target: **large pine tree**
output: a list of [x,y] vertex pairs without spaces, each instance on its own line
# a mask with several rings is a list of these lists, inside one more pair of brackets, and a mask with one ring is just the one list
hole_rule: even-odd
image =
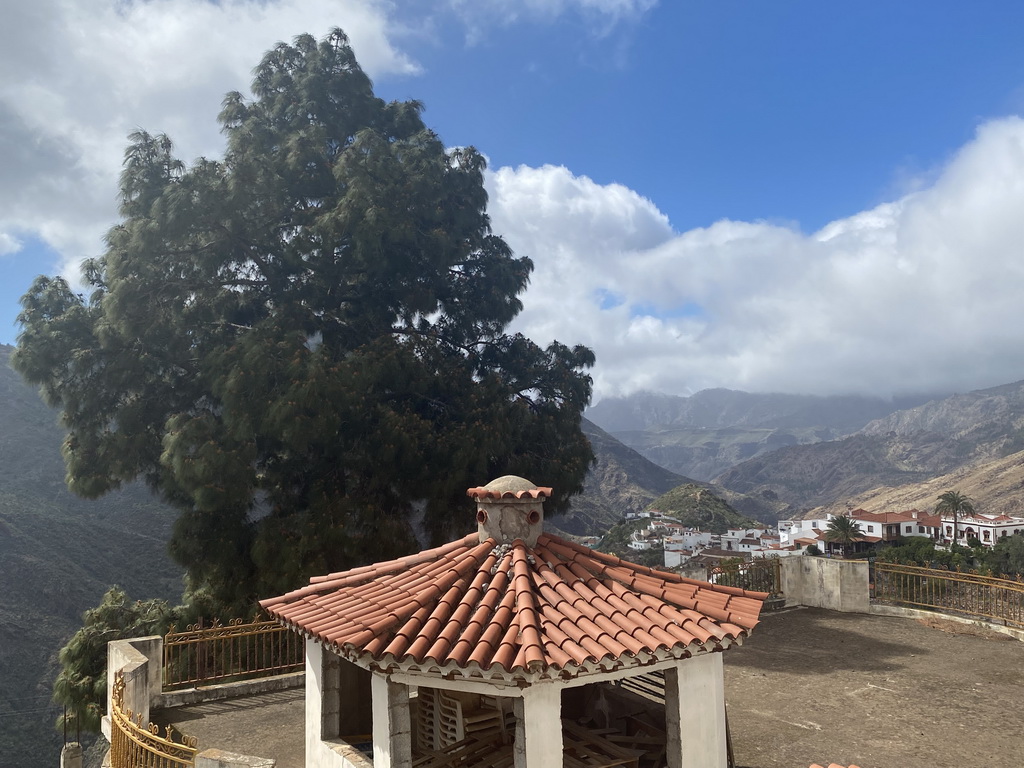
[[418,102],[382,102],[358,65],[342,31],[319,42],[307,35],[269,51],[255,71],[251,99],[229,93],[220,118],[228,142],[223,161],[201,159],[188,168],[174,157],[170,139],[142,132],[131,135],[121,181],[122,221],[108,232],[106,253],[83,266],[90,296],[77,296],[63,279],[39,277],[24,297],[15,367],[60,409],[69,434],[64,449],[70,488],[92,498],[139,477],[182,510],[170,549],[189,573],[190,585],[231,606],[298,585],[305,577],[400,553],[413,547],[414,522],[435,539],[471,526],[464,490],[507,472],[555,487],[554,512],[580,487],[593,455],[580,429],[580,415],[590,396],[591,350],[554,343],[545,349],[505,329],[517,313],[533,265],[490,231],[483,182],[484,159],[472,148],[448,151],[422,121]]

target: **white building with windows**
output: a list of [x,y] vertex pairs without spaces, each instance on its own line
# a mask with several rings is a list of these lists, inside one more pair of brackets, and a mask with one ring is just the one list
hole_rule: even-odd
[[[958,522],[958,543],[967,545],[969,539],[976,538],[985,546],[992,547],[1002,538],[1016,534],[1024,534],[1024,518],[1014,517],[1003,514],[996,515],[977,513],[961,516]],[[952,540],[954,535],[954,522],[952,516],[944,515],[942,519],[942,536],[947,540]]]

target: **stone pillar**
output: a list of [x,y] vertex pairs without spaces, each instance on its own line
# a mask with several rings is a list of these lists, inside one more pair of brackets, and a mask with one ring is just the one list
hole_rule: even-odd
[[394,682],[382,674],[374,673],[371,682],[372,706],[372,718],[373,764],[375,768],[412,768],[412,741],[409,695],[409,686]]
[[516,727],[514,747],[514,768],[557,768],[563,765],[563,752],[560,687],[552,683],[540,683],[524,689],[522,697],[514,699],[514,711],[516,719]]
[[669,768],[727,768],[727,751],[723,662],[721,653],[705,653],[683,660],[665,672],[665,701],[667,744],[666,758]]
[[71,742],[65,744],[62,749],[60,757],[60,768],[82,768],[83,764],[83,752],[81,744],[77,742]]

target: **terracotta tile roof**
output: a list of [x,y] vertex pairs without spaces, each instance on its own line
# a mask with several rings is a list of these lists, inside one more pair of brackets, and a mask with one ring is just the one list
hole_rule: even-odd
[[697,581],[631,563],[545,533],[530,548],[520,539],[504,545],[475,533],[443,546],[395,560],[310,579],[310,585],[260,603],[273,617],[364,666],[476,677],[530,680],[577,675],[648,664],[723,649],[746,636],[756,624],[766,594]]
[[517,499],[530,498],[544,500],[552,495],[552,487],[539,487],[530,489],[508,490],[503,491],[491,489],[484,486],[467,489],[467,496],[471,497],[477,500],[486,500],[491,499],[496,500],[504,498],[513,498]]

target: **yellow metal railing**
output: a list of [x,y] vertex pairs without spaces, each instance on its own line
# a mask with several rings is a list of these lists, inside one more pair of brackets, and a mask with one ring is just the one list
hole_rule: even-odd
[[872,600],[905,604],[999,621],[1009,625],[1024,628],[1024,582],[985,576],[974,573],[933,569],[899,564],[875,562],[873,568]]
[[[134,715],[131,710],[123,708],[125,683],[123,673],[119,672],[114,682],[112,694],[110,768],[193,768],[197,749],[196,739],[174,731],[173,726],[167,726],[162,737],[159,726],[152,723],[142,725],[142,714]],[[176,734],[181,741],[175,741]]]
[[163,687],[168,690],[178,688],[270,676],[299,671],[304,668],[304,644],[301,636],[273,621],[258,621],[246,623],[237,618],[225,626],[216,621],[206,628],[201,624],[189,625],[184,632],[177,632],[173,626],[164,638]]

